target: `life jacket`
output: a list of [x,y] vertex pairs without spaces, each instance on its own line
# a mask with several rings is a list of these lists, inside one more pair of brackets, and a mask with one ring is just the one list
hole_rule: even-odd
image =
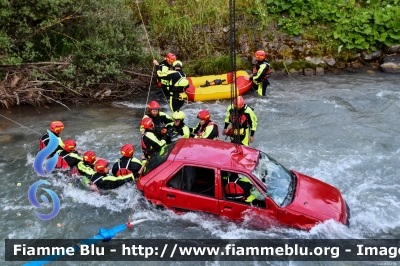
[[80,176],[80,174],[79,170],[75,167],[72,169],[71,169],[70,173],[71,175],[75,175]]
[[176,71],[176,73],[178,73],[180,77],[179,81],[178,79],[173,85],[171,80],[169,85],[171,86],[169,90],[170,90],[171,94],[174,92],[180,92],[180,93],[184,92],[187,87],[189,86],[189,82],[186,76],[186,74],[179,72],[181,71]]
[[217,140],[219,139],[219,128],[217,124],[212,121],[209,121],[205,127],[203,126],[205,125],[200,126],[199,130],[197,132],[197,136],[199,136],[200,137],[205,131],[207,127],[211,126],[215,126],[217,129],[217,136],[212,139]]
[[[65,159],[65,158],[70,155],[68,153],[63,156],[60,156],[58,157],[58,161],[55,167],[58,168],[64,169],[68,169],[70,168],[66,160]],[[57,152],[60,154],[63,151],[61,150]]]
[[132,174],[133,176],[133,173],[129,170],[125,168],[121,168],[117,171],[116,176],[116,177],[129,175]]
[[[141,165],[143,164],[137,159],[133,157],[131,157],[125,164],[125,166],[121,166],[121,160],[119,159],[115,162],[118,168],[118,169],[115,175],[116,176],[132,174],[133,176],[133,172],[130,170],[128,168],[131,162],[132,161]],[[114,165],[113,167],[113,173],[114,171]]]
[[264,60],[260,65],[259,63],[258,65],[258,61],[253,68],[253,75],[256,76],[261,64],[263,64],[264,64],[268,65],[268,69],[263,79],[265,80],[269,78],[270,74],[271,71],[269,62]]
[[168,87],[168,80],[165,79],[166,76],[168,71],[171,69],[171,64],[170,66],[166,60],[163,60],[157,67],[157,81],[159,82],[166,87]]
[[93,165],[88,164],[83,161],[82,161],[77,164],[77,168],[73,168],[73,169],[77,169],[79,173],[80,174],[88,177],[91,176],[97,172],[93,169]]
[[[49,140],[49,137],[47,133],[41,137],[39,140],[40,150],[44,149],[46,146],[44,142],[47,140]],[[45,138],[43,139],[42,139],[44,136]],[[45,136],[46,135],[48,136],[45,137]]]
[[231,135],[242,135],[246,134],[246,130],[249,126],[249,120],[247,116],[245,115],[244,110],[248,107],[247,106],[246,104],[242,109],[243,111],[238,111],[238,118],[236,118],[235,114],[234,109],[231,109],[230,112],[230,121],[233,123],[238,123],[239,127],[239,134],[236,129],[231,131],[230,134]]
[[[39,140],[40,150],[44,149],[48,144],[50,140],[50,138],[48,134],[49,133],[45,133],[45,134],[41,136]],[[56,134],[54,134],[58,137],[56,138],[59,138]]]

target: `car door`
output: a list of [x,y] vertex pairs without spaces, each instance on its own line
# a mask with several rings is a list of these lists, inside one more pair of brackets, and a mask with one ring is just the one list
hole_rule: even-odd
[[273,206],[269,200],[261,193],[259,188],[251,182],[254,190],[260,194],[258,198],[258,204],[254,203],[249,203],[242,199],[228,199],[226,192],[226,187],[229,181],[225,180],[224,177],[225,173],[229,173],[231,175],[239,175],[246,178],[251,181],[251,177],[249,175],[233,171],[225,170],[227,171],[221,170],[218,176],[221,184],[219,194],[220,199],[219,201],[220,215],[234,220],[242,220],[246,214],[253,215],[253,217],[257,217],[262,220],[276,220],[276,215],[277,211],[275,203]]
[[[196,211],[210,213],[217,215],[219,215],[219,209],[218,200],[215,195],[215,169],[188,165],[184,165],[176,171],[170,178],[166,179],[162,187],[162,192],[161,190],[164,205],[168,208],[178,212],[191,212]],[[187,169],[190,169],[196,173],[196,175],[193,179],[191,185],[184,185],[185,181],[179,182],[174,182],[178,179],[185,179],[188,172]]]

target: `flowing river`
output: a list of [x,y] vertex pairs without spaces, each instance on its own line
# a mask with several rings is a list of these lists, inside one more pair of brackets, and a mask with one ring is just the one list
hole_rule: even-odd
[[[169,211],[156,209],[144,201],[131,183],[116,190],[117,194],[99,195],[83,189],[61,174],[54,173],[46,178],[38,176],[32,167],[39,145],[38,138],[45,132],[52,120],[64,121],[65,128],[61,135],[63,139],[74,139],[81,151],[94,150],[97,155],[112,162],[120,157],[119,148],[126,143],[132,143],[135,147],[135,157],[141,156],[139,124],[146,106],[146,94],[131,100],[115,102],[111,105],[69,106],[71,110],[59,105],[53,105],[37,109],[28,106],[7,110],[1,109],[0,114],[21,124],[21,126],[0,116],[0,172],[2,187],[0,191],[1,207],[0,239],[76,239],[93,237],[100,227],[109,228],[126,222],[134,205],[133,220],[144,218],[151,219],[117,235],[117,239],[188,239],[199,238],[238,239],[277,238],[353,239],[368,238],[400,238],[400,187],[399,183],[400,147],[400,95],[399,76],[384,73],[371,67],[365,67],[354,72],[344,72],[317,77],[300,76],[282,77],[271,77],[267,97],[258,97],[255,92],[249,92],[244,96],[246,103],[253,107],[258,118],[258,128],[252,146],[263,150],[289,169],[293,169],[333,185],[341,191],[351,210],[350,228],[332,221],[317,225],[310,232],[281,227],[261,229],[253,225],[250,218],[239,224],[206,214],[190,213],[179,215]],[[41,220],[34,214],[35,208],[28,200],[27,193],[30,186],[41,178],[51,181],[50,187],[59,196],[62,208],[56,217],[48,221]],[[287,262],[103,262],[54,262],[50,265],[248,265],[287,265]],[[186,115],[185,123],[192,127],[199,121],[195,118],[200,109],[209,109],[213,120],[222,127],[229,100],[198,103],[190,103],[182,109]],[[289,265],[360,265],[356,262],[292,262]],[[162,103],[163,111],[169,110],[166,102],[155,88],[150,94],[150,100],[157,100]],[[0,252],[4,261],[4,242],[2,240]],[[4,262],[8,265],[20,265],[15,262]],[[38,212],[46,213],[46,208]]]

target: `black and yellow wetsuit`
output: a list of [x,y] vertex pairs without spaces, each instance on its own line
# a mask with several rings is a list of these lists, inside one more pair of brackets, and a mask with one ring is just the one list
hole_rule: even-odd
[[268,79],[270,72],[270,65],[269,61],[266,59],[262,61],[257,61],[253,69],[253,78],[252,76],[253,84],[257,85],[257,90],[259,95],[264,96],[266,95],[266,90],[268,85],[270,85]]
[[126,183],[134,180],[133,174],[121,175],[117,177],[116,177],[112,175],[97,173],[95,173],[91,178],[91,183],[96,185],[99,189],[101,189],[105,190],[118,188]]
[[61,150],[57,151],[59,154],[59,158],[56,168],[64,168],[64,169],[69,167],[71,169],[76,166],[78,165],[78,163],[82,161],[82,159],[76,151],[70,152],[68,152],[64,150]]
[[172,70],[168,71],[168,75],[164,78],[169,81],[168,82],[168,87],[170,99],[170,107],[172,112],[179,111],[182,106],[183,106],[184,102],[187,97],[185,90],[189,85],[189,82],[185,74],[182,69],[178,68],[180,69],[174,70]]
[[124,156],[116,160],[112,168],[112,173],[115,177],[117,174],[117,173],[119,170],[124,168],[132,172],[134,177],[138,177],[138,173],[142,166],[142,162],[137,159],[138,158],[132,157],[126,157]]
[[228,107],[225,119],[224,129],[227,129],[230,124],[234,121],[237,121],[239,128],[239,132],[233,130],[230,136],[232,143],[235,143],[235,135],[240,135],[240,143],[235,144],[242,144],[249,147],[249,137],[254,135],[256,131],[257,127],[257,118],[252,108],[246,104],[241,109],[236,111],[238,115],[236,118],[233,104]]
[[[49,134],[47,133],[46,133],[40,137],[39,142],[40,146],[40,150],[44,149],[48,144],[50,140]],[[63,141],[59,135],[53,132],[52,133],[57,137],[58,141],[58,147],[48,156],[51,157],[59,150],[63,150],[64,149],[64,145]]]
[[197,138],[201,138],[217,140],[219,139],[219,132],[218,125],[210,120],[203,125],[200,125],[200,123],[194,128],[192,132],[195,136],[193,137]]
[[179,125],[177,126],[172,122],[166,125],[166,127],[169,132],[169,139],[167,139],[167,143],[170,143],[176,141],[180,138],[189,138],[190,136],[190,128],[181,120]]
[[80,161],[77,165],[77,168],[79,173],[82,177],[82,182],[86,184],[87,184],[90,182],[90,178],[97,172],[94,169],[94,164],[89,164],[89,163],[84,161]]
[[[155,128],[155,132],[157,136],[157,137],[162,138],[161,129],[165,127],[166,124],[173,122],[173,119],[167,114],[163,112],[159,111],[158,115],[155,117],[150,114],[146,114],[142,119],[146,118],[147,117],[151,118],[154,124]],[[143,130],[143,126],[139,129],[142,131]]]
[[142,134],[142,138],[141,142],[142,146],[143,154],[146,159],[149,159],[154,153],[167,144],[165,140],[164,139],[160,139],[155,135],[153,131],[149,130],[145,130],[144,134]]
[[165,79],[166,75],[167,77],[168,72],[171,68],[171,66],[164,58],[164,60],[160,62],[158,66],[156,67],[156,71],[158,79],[158,82],[161,82],[161,88],[166,98],[167,97],[169,96],[168,85],[168,80]]

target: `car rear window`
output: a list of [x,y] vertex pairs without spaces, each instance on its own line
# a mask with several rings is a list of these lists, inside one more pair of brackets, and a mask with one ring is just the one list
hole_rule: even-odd
[[143,171],[143,172],[142,176],[146,176],[145,175],[153,170],[166,161],[174,147],[176,143],[176,142],[163,147],[152,156],[148,161]]

